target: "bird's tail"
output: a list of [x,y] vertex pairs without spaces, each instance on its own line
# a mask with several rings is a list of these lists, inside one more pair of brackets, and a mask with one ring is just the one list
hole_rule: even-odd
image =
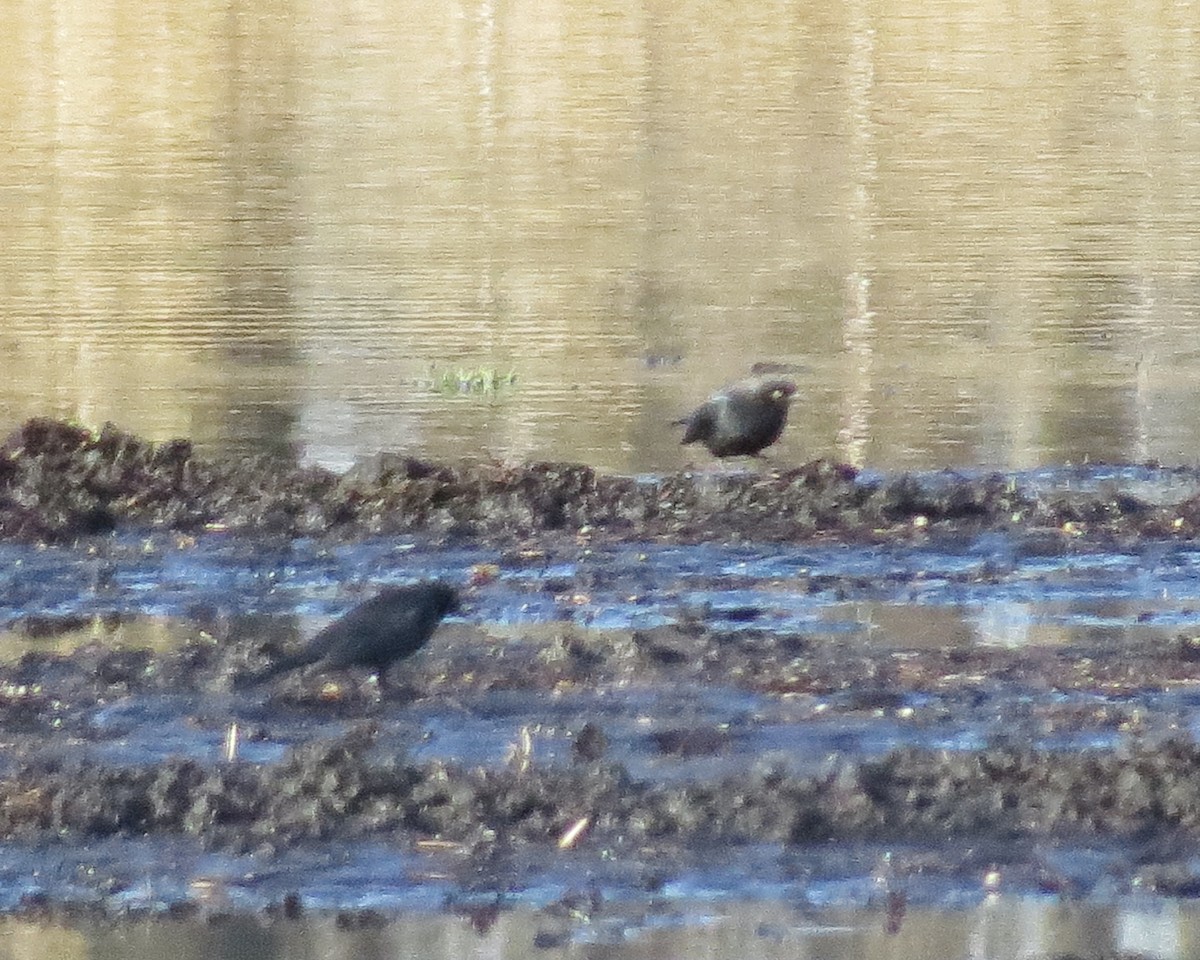
[[237,677],[234,682],[234,688],[244,688],[256,686],[271,679],[279,674],[311,662],[311,658],[301,655],[295,655],[289,657],[285,657],[257,671]]

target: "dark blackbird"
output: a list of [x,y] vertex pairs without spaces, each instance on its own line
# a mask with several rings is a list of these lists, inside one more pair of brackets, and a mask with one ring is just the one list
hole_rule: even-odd
[[385,587],[379,594],[354,608],[316,634],[302,651],[284,658],[241,681],[241,686],[258,684],[288,670],[319,663],[323,670],[358,666],[372,667],[382,683],[387,668],[393,663],[418,651],[427,641],[445,615],[458,608],[458,594],[454,588],[441,582],[425,582],[412,585]]
[[778,377],[760,377],[737,382],[716,393],[685,418],[675,422],[686,427],[681,443],[687,444],[699,441],[716,457],[755,455],[778,440],[786,423],[789,405],[796,388],[790,379]]

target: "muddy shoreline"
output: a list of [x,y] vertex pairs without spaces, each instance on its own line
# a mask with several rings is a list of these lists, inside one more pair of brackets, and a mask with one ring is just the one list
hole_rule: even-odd
[[0,538],[59,543],[130,527],[191,533],[215,529],[262,537],[355,537],[417,533],[430,538],[504,542],[553,534],[635,540],[707,540],[788,541],[819,536],[872,542],[927,535],[961,535],[991,528],[1051,531],[1073,540],[1149,537],[1193,538],[1200,527],[1200,495],[1159,505],[1112,486],[1099,491],[1036,493],[1000,473],[977,477],[948,474],[925,480],[908,475],[865,481],[854,468],[825,461],[755,473],[688,472],[648,479],[601,475],[585,465],[566,463],[505,464],[493,462],[439,464],[397,455],[380,455],[342,475],[279,460],[215,460],[197,456],[186,439],[152,444],[110,425],[98,432],[60,421],[34,418],[12,433],[0,447]]
[[[442,849],[477,889],[504,889],[510,859],[580,856],[638,864],[636,885],[653,893],[666,865],[697,849],[727,859],[756,844],[794,851],[848,842],[985,846],[993,863],[1027,861],[1030,844],[1121,843],[1132,849],[1122,881],[1176,897],[1200,891],[1191,855],[1200,847],[1200,750],[1182,717],[1200,680],[1200,646],[1188,630],[1153,648],[1095,642],[1051,648],[955,645],[901,649],[765,628],[759,608],[726,604],[715,621],[709,610],[680,610],[672,623],[624,632],[570,628],[497,639],[486,622],[471,622],[406,672],[399,689],[384,690],[360,674],[283,676],[251,695],[236,692],[234,681],[280,651],[280,640],[193,610],[183,643],[166,650],[111,649],[93,642],[66,654],[33,650],[0,667],[0,841],[55,850],[121,837],[188,838],[201,848],[271,859],[303,845],[377,841],[408,851]],[[485,595],[492,577],[531,566],[544,572],[603,543],[832,542],[851,545],[961,539],[1002,531],[1008,558],[1071,558],[1120,544],[1188,544],[1200,519],[1200,499],[1156,500],[1113,484],[1046,492],[1002,476],[862,479],[852,469],[822,462],[763,474],[687,474],[643,480],[601,476],[581,465],[441,465],[385,456],[343,478],[297,464],[202,461],[184,440],[154,445],[110,427],[98,432],[39,419],[25,424],[0,447],[0,539],[108,560],[117,535],[168,536],[178,552],[215,536],[286,557],[290,539],[343,543],[370,537],[418,534],[431,548],[467,542],[488,548],[495,563],[478,567],[472,589]],[[1004,734],[951,749],[900,748],[873,757],[831,751],[808,765],[749,755],[734,775],[703,760],[740,754],[738,725],[651,715],[643,747],[660,766],[691,762],[686,776],[661,778],[632,773],[603,705],[605,697],[639,690],[647,701],[715,687],[790,709],[827,724],[869,718],[950,728],[969,715],[1001,724],[1012,703],[1034,703]],[[599,697],[557,719],[555,736],[568,747],[548,759],[539,752],[539,723],[516,729],[507,762],[489,765],[412,759],[413,742],[395,733],[415,710],[451,701],[479,711],[496,696],[560,703],[582,694]],[[181,721],[220,739],[235,724],[244,746],[285,726],[298,732],[274,763],[195,755],[110,763],[92,748],[115,735],[95,719],[113,704],[182,697]],[[567,606],[606,588],[633,599],[654,587],[602,566],[533,575],[529,590]],[[785,588],[848,597],[880,586],[878,576],[817,573],[791,579]],[[8,627],[40,640],[77,628],[81,617],[28,609]],[[1117,737],[1115,749],[1055,749],[1039,745],[1060,731]],[[1178,716],[1150,717],[1139,698],[1149,691],[1181,697]],[[1007,575],[999,560],[962,573],[967,587]],[[65,895],[47,890],[18,900],[17,910],[42,910]],[[884,572],[889,587],[921,584],[921,570]],[[719,592],[724,578],[714,571],[705,583]]]
[[[0,669],[0,722],[10,738],[0,772],[0,837],[25,841],[163,832],[188,834],[217,849],[264,852],[299,842],[386,836],[407,844],[436,838],[476,848],[513,843],[557,844],[582,819],[588,842],[608,846],[766,842],[790,844],[845,840],[1118,836],[1179,832],[1200,837],[1200,746],[1147,723],[1135,705],[1122,709],[1119,696],[1150,688],[1200,686],[1200,663],[1186,645],[1127,662],[1092,651],[873,651],[807,644],[800,638],[690,627],[635,632],[623,643],[606,634],[475,650],[468,641],[451,644],[406,674],[399,690],[383,689],[361,672],[283,676],[254,698],[260,726],[276,715],[337,720],[347,733],[294,746],[275,765],[173,759],[136,768],[106,765],[47,745],[56,737],[82,744],[96,735],[91,711],[120,699],[187,692],[197,695],[196,723],[216,724],[242,700],[229,686],[265,648],[260,638],[224,645],[207,635],[165,654],[84,647],[68,657],[32,654]],[[1105,707],[1044,706],[1033,720],[1039,733],[1119,730],[1131,735],[1130,745],[1115,752],[1033,750],[1015,717],[1009,739],[979,750],[901,750],[876,759],[828,758],[807,776],[760,761],[745,775],[707,781],[661,784],[637,778],[608,758],[603,718],[581,715],[569,722],[570,760],[543,767],[514,743],[513,757],[499,770],[407,761],[402,745],[380,734],[378,720],[431,700],[502,693],[562,697],[575,690],[627,686],[631,675],[649,693],[681,684],[722,683],[773,697],[819,696],[822,720],[903,712],[916,697],[926,701],[920,722],[935,725],[965,703],[985,707],[994,684],[1036,692],[1105,691]],[[715,757],[737,748],[729,728],[666,724],[654,729],[652,746],[665,758]],[[255,737],[255,724],[242,724],[241,737]]]

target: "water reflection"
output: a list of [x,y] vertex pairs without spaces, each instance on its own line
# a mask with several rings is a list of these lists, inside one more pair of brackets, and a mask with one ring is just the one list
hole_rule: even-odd
[[[718,629],[805,635],[842,644],[861,640],[872,648],[937,650],[981,644],[1014,647],[1135,645],[1165,643],[1195,623],[1200,553],[1186,545],[1145,544],[1132,551],[1021,555],[1018,541],[991,534],[970,541],[897,547],[829,545],[652,545],[589,547],[547,558],[541,566],[504,566],[495,582],[471,591],[466,620],[499,636],[553,635],[567,629],[618,632],[699,621]],[[66,653],[86,643],[161,651],[192,635],[167,621],[181,618],[223,638],[269,634],[285,644],[342,614],[362,594],[383,585],[432,578],[468,583],[473,568],[497,561],[496,549],[470,546],[439,551],[412,540],[375,539],[330,550],[320,542],[293,543],[284,553],[217,534],[179,543],[134,535],[109,541],[93,553],[9,545],[0,549],[0,659],[14,659],[27,649]]]
[[813,911],[758,903],[707,905],[687,902],[671,909],[630,912],[609,908],[610,917],[570,923],[543,913],[524,910],[502,911],[476,930],[470,916],[417,915],[383,925],[348,928],[333,917],[313,917],[266,927],[253,916],[225,917],[219,923],[142,920],[115,926],[60,926],[16,920],[4,921],[2,957],[18,960],[32,956],[149,958],[165,956],[223,958],[419,956],[433,958],[472,956],[482,951],[498,956],[605,957],[624,960],[670,956],[785,958],[809,956],[852,959],[926,960],[931,957],[985,957],[1004,960],[1033,956],[1143,956],[1172,960],[1192,956],[1197,938],[1196,910],[1180,903],[1135,902],[1091,906],[1038,898],[992,897],[966,909],[906,908],[895,932],[888,932],[883,912],[879,908]]
[[[802,364],[805,389],[778,457],[832,456],[888,468],[980,463],[1015,466],[1088,458],[1193,459],[1200,260],[1200,46],[1188,5],[1001,7],[949,0],[924,5],[778,2],[700,10],[694,3],[518,5],[499,0],[421,5],[195,4],[182,21],[167,0],[148,0],[133,17],[118,0],[81,7],[56,0],[14,0],[0,84],[0,116],[11,135],[0,165],[7,213],[0,223],[0,420],[7,424],[37,412],[109,420],[157,437],[190,434],[210,448],[298,447],[334,466],[376,449],[577,458],[611,470],[665,470],[687,463],[668,421],[756,359]],[[434,387],[442,368],[517,369],[513,391],[447,396]]]

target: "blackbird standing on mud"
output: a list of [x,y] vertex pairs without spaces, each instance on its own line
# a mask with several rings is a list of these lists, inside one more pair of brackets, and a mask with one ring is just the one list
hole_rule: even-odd
[[795,383],[789,379],[778,377],[757,377],[732,384],[715,394],[686,417],[675,423],[686,427],[681,443],[688,444],[699,441],[714,455],[721,458],[733,456],[756,455],[779,439],[787,420],[789,404],[796,389]]
[[379,594],[354,608],[316,634],[302,651],[284,658],[241,681],[240,686],[256,685],[287,670],[318,663],[324,669],[337,669],[355,666],[372,667],[382,684],[387,669],[395,662],[411,655],[423,647],[444,616],[458,607],[458,592],[449,585],[435,581],[403,586],[386,586]]

